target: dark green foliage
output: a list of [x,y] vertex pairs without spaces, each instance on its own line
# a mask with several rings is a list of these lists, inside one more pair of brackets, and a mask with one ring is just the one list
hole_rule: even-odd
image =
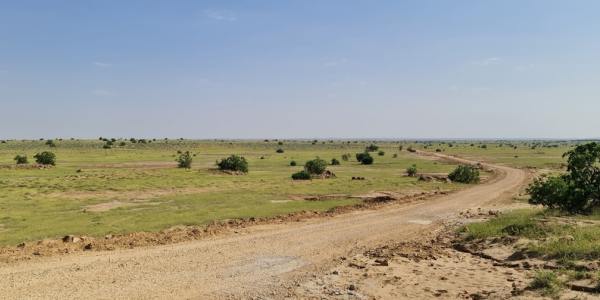
[[278,153],[284,153],[284,150],[280,148],[275,151]]
[[126,143],[127,142],[123,141],[119,143],[119,146],[123,147],[126,146]]
[[103,145],[103,149],[110,149],[113,147],[109,144],[107,143]]
[[400,150],[398,151],[402,151],[403,150],[403,146],[401,144],[398,149]]
[[317,158],[306,162],[304,168],[305,171],[312,175],[321,175],[321,174],[326,171],[327,165],[326,161],[319,158]]
[[296,166],[297,164],[297,162],[293,160],[290,162],[290,166]]
[[220,170],[238,171],[241,172],[247,173],[248,171],[248,164],[245,158],[241,156],[236,155],[232,155],[222,160],[216,163]]
[[448,175],[448,178],[454,182],[467,183],[475,183],[479,182],[480,178],[479,170],[472,166],[468,165],[460,165]]
[[411,146],[410,145],[407,149],[407,151],[413,153],[417,151]]
[[350,154],[343,154],[341,157],[343,161],[348,161],[350,158]]
[[368,165],[372,164],[374,160],[372,156],[367,152],[362,152],[364,153],[357,153],[356,156],[357,161],[364,165]]
[[37,163],[43,165],[55,165],[55,163],[56,157],[54,153],[48,151],[44,151],[40,153],[38,153],[33,157],[35,158]]
[[381,150],[379,151],[378,152],[379,157],[380,156],[384,156],[385,154],[385,152]]
[[399,157],[398,156],[397,152],[396,154],[395,152],[392,157],[395,158]]
[[365,148],[365,151],[368,152],[373,152],[378,150],[380,148],[377,145],[371,144]]
[[565,153],[562,157],[567,157],[567,174],[534,180],[527,190],[531,197],[529,201],[533,204],[540,204],[548,207],[555,208],[570,212],[584,212],[589,211],[600,206],[600,145],[594,142],[578,146],[574,149]]
[[438,152],[442,152],[442,150],[438,148],[434,151]]
[[192,160],[193,160],[192,156],[189,151],[187,151],[182,153],[181,153],[177,159],[176,160],[178,163],[178,168],[183,168],[190,169],[192,164]]
[[47,140],[45,144],[49,146],[50,147],[56,147],[56,145],[54,141],[50,139],[51,140]]
[[417,172],[418,172],[417,167],[414,163],[413,165],[409,167],[406,169],[407,175],[412,177],[416,176]]
[[340,165],[340,161],[335,158],[334,157],[331,161],[331,165]]
[[296,173],[292,174],[292,176],[291,176],[293,180],[310,180],[311,178],[311,174],[304,170],[303,170]]
[[279,140],[278,145],[283,145],[283,143],[284,142],[280,141]]
[[28,163],[28,159],[26,155],[16,155],[14,159],[17,165],[18,164],[26,164]]

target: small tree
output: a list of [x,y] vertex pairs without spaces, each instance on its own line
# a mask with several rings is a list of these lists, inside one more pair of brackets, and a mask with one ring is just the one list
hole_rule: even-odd
[[218,166],[220,170],[224,170],[235,171],[246,173],[248,172],[248,164],[245,158],[241,156],[236,155],[232,155],[228,157],[217,162],[217,166]]
[[374,144],[371,144],[365,148],[365,151],[368,152],[373,152],[378,150],[379,148],[378,146]]
[[192,164],[192,160],[193,160],[192,156],[189,151],[184,151],[186,152],[181,153],[177,159],[176,160],[178,163],[178,168],[183,168],[190,169]]
[[379,151],[378,152],[379,157],[380,156],[384,156],[385,154],[385,152],[381,150]]
[[284,153],[284,150],[281,148],[280,148],[275,151],[278,153]]
[[57,146],[56,145],[55,142],[51,139],[47,140],[45,144],[50,147],[52,148]]
[[374,160],[372,156],[367,152],[362,152],[364,153],[357,153],[356,156],[357,161],[364,165],[368,165],[372,164]]
[[290,162],[290,166],[296,166],[297,164],[297,162],[293,160]]
[[412,177],[416,176],[417,172],[418,172],[417,167],[414,163],[413,165],[407,168],[406,171],[408,176]]
[[312,175],[320,175],[326,171],[327,165],[326,161],[319,158],[317,158],[306,162],[304,168],[305,171]]
[[28,163],[28,159],[26,155],[16,155],[14,159],[17,165],[22,164],[26,164]]
[[311,174],[304,170],[303,170],[296,173],[292,174],[292,176],[291,176],[293,180],[310,180],[311,178]]
[[331,165],[340,165],[340,161],[335,158],[334,157],[331,161]]
[[343,154],[341,157],[343,161],[348,161],[350,158],[350,154]]
[[479,171],[475,167],[468,165],[460,165],[448,175],[448,178],[454,182],[467,183],[475,183],[479,182],[480,178]]
[[55,165],[55,163],[56,157],[54,153],[47,151],[43,151],[45,152],[38,153],[33,157],[36,159],[36,163],[43,165]]
[[399,147],[399,151],[402,151],[403,150],[403,146],[401,144]]

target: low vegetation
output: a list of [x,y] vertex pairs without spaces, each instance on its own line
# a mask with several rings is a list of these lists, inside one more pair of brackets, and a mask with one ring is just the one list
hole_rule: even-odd
[[176,160],[178,164],[178,168],[184,168],[189,169],[192,167],[192,163],[193,159],[192,155],[189,151],[185,151],[185,152],[179,154],[179,156]]
[[454,182],[465,183],[469,184],[470,183],[478,183],[480,180],[480,174],[478,169],[472,166],[468,165],[460,165],[453,171],[447,177]]
[[417,167],[414,163],[413,165],[407,168],[406,171],[407,175],[411,177],[413,177],[417,175],[418,169],[417,171]]
[[246,173],[248,172],[248,163],[246,159],[244,157],[236,155],[232,155],[219,161],[217,163],[218,168],[223,171],[232,171]]
[[361,153],[357,153],[356,156],[357,161],[364,165],[368,165],[373,164],[374,160],[372,156],[368,153],[370,152],[363,152]]
[[28,159],[26,155],[16,155],[14,158],[15,161],[17,165],[26,164],[28,163]]
[[56,155],[52,152],[46,151],[42,151],[44,152],[38,153],[34,156],[36,163],[43,165],[55,165],[56,163]]

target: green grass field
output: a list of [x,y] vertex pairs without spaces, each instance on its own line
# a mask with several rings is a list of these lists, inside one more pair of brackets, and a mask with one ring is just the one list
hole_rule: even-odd
[[[458,189],[462,185],[433,182],[419,182],[414,178],[404,177],[403,173],[408,166],[416,164],[420,172],[450,172],[455,166],[421,159],[405,151],[398,151],[399,143],[377,143],[386,154],[381,157],[374,153],[375,161],[374,165],[360,165],[354,158],[354,154],[362,151],[368,143],[333,141],[313,143],[309,141],[285,141],[282,146],[275,141],[219,141],[159,140],[144,144],[126,142],[125,146],[102,150],[103,141],[90,141],[65,140],[56,142],[57,147],[51,148],[42,141],[9,141],[0,145],[0,244],[9,245],[25,241],[59,237],[68,234],[100,236],[105,234],[160,230],[176,225],[206,224],[211,221],[234,218],[270,216],[304,210],[326,210],[334,207],[354,204],[361,200],[344,197],[325,201],[302,201],[305,196],[333,194],[357,195],[377,191],[387,191],[408,193],[438,189],[449,190]],[[342,165],[328,167],[338,178],[307,181],[292,181],[289,175],[302,169],[303,162],[318,157],[328,161],[336,157]],[[32,164],[34,153],[48,150],[57,154],[57,166],[47,169],[32,169],[14,168],[14,155],[26,154]],[[231,154],[243,155],[248,159],[250,171],[247,175],[229,175],[214,171],[215,161]],[[176,168],[175,157],[178,150],[195,153],[192,170]],[[345,153],[352,155],[350,161],[342,161],[341,156]],[[365,181],[351,181],[352,176],[366,177]],[[291,159],[299,162],[297,167],[288,166]],[[275,153],[278,148],[285,149],[284,153]]]

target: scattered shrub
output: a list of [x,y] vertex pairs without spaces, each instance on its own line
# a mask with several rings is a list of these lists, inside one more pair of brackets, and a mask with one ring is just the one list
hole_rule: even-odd
[[303,170],[296,173],[292,174],[292,176],[291,176],[293,180],[310,180],[311,178],[311,174],[304,170]]
[[220,170],[238,171],[241,172],[247,173],[248,171],[248,164],[245,158],[241,156],[236,155],[232,155],[222,160],[216,163]]
[[108,144],[104,144],[103,147],[103,149],[110,149],[113,147],[111,145],[107,143]]
[[371,144],[365,148],[365,152],[373,152],[378,150],[380,148],[377,145]]
[[126,143],[127,142],[123,141],[119,143],[119,146],[123,147],[126,146]]
[[343,161],[348,161],[350,158],[350,154],[343,154],[341,157]]
[[569,212],[585,212],[590,211],[600,206],[600,145],[594,142],[589,144],[580,145],[565,153],[562,157],[567,157],[567,174],[534,180],[527,189],[528,194],[531,196],[529,202],[533,204],[540,204],[551,208],[556,207]]
[[178,163],[178,168],[183,168],[190,169],[192,164],[192,160],[193,160],[192,156],[189,151],[187,151],[182,153],[181,153],[177,159],[176,160]]
[[319,158],[317,158],[306,162],[304,168],[305,171],[312,175],[320,175],[325,171],[327,167],[327,162]]
[[378,152],[379,157],[380,156],[384,156],[385,154],[385,152],[381,150],[379,151]]
[[467,165],[460,165],[448,175],[448,178],[454,182],[467,183],[475,183],[479,182],[479,171],[475,167]]
[[400,150],[398,151],[402,151],[403,150],[403,146],[401,144],[398,149]]
[[290,166],[296,166],[297,165],[296,161],[292,160],[290,163]]
[[372,156],[367,152],[362,152],[364,153],[357,153],[356,156],[357,161],[364,165],[368,165],[372,164],[374,160]]
[[410,145],[407,149],[407,151],[413,153],[417,151],[411,146]]
[[399,157],[398,156],[397,152],[396,154],[395,152],[392,157],[395,158]]
[[280,148],[275,151],[278,153],[284,153],[284,150],[281,148]]
[[45,144],[50,147],[56,147],[56,146],[55,142],[51,139],[49,140],[47,140]]
[[417,167],[414,163],[413,165],[407,168],[406,171],[408,176],[412,177],[416,176],[417,172],[418,172]]
[[438,152],[442,152],[442,150],[438,148],[434,151]]
[[284,142],[280,141],[279,140],[278,145],[283,145],[283,143]]
[[38,153],[33,157],[36,159],[36,163],[43,165],[55,165],[55,163],[56,157],[54,153],[48,151],[44,151],[40,153]]
[[17,165],[18,164],[26,164],[28,163],[28,159],[26,155],[16,155],[14,159]]
[[331,161],[331,165],[340,165],[340,161],[335,158],[334,157]]

